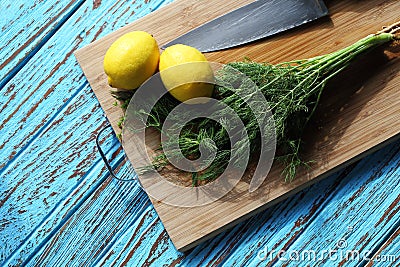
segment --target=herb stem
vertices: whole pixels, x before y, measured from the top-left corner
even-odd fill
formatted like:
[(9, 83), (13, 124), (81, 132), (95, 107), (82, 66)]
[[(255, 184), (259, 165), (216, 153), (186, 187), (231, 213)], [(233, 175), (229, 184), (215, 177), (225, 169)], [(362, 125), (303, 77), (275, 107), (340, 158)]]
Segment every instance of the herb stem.
[[(295, 179), (297, 167), (308, 164), (301, 159), (301, 137), (306, 125), (314, 113), (319, 102), (324, 88), (328, 81), (346, 68), (356, 59), (358, 55), (366, 53), (372, 49), (398, 38), (393, 33), (381, 32), (368, 36), (347, 47), (331, 53), (307, 59), (285, 62), (274, 65), (266, 63), (258, 63), (247, 60), (240, 62), (232, 62), (227, 65), (236, 69), (247, 76), (258, 86), (258, 90), (264, 95), (268, 102), (274, 118), (276, 137), (276, 142), (279, 152), (275, 157), (284, 162), (285, 168), (283, 172), (286, 182)], [(200, 173), (192, 173), (193, 184), (198, 184), (198, 181), (204, 180), (208, 181), (217, 178), (223, 171), (233, 156), (235, 161), (240, 165), (240, 155), (245, 146), (239, 142), (235, 143), (239, 148), (237, 155), (231, 155), (231, 144), (229, 138), (222, 124), (229, 125), (228, 117), (218, 122), (205, 118), (187, 123), (179, 135), (180, 152), (188, 158), (195, 158), (201, 155), (199, 147), (203, 140), (208, 139), (213, 140), (218, 150), (214, 159), (208, 168)], [(250, 99), (255, 93), (248, 93), (245, 100), (241, 98), (238, 89), (245, 93), (247, 88), (238, 87), (234, 90), (221, 86), (216, 86), (216, 98), (234, 110), (243, 122), (249, 138), (251, 153), (257, 153), (260, 147), (259, 143), (260, 133), (257, 117), (247, 104), (246, 99)], [(158, 129), (162, 128), (162, 122), (171, 110), (175, 107), (176, 103), (172, 101), (163, 101), (160, 105), (156, 104), (153, 109), (151, 118), (147, 123), (148, 127), (156, 125)], [(162, 153), (155, 162), (159, 167), (167, 164), (166, 158)], [(226, 81), (234, 81), (235, 77), (227, 75)], [(161, 146), (168, 149), (169, 144), (167, 139)], [(393, 31), (393, 27), (387, 31)]]

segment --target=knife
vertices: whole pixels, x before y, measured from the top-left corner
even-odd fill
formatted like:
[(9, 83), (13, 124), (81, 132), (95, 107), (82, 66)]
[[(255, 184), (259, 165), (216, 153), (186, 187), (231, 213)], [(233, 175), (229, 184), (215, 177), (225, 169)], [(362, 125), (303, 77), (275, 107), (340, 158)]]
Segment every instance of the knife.
[(315, 20), (328, 14), (327, 8), (322, 0), (258, 0), (219, 17), (196, 28), (164, 45), (163, 49), (174, 44), (185, 44), (196, 48), (202, 52), (211, 52), (230, 48), (251, 42), (288, 30), (306, 23)]

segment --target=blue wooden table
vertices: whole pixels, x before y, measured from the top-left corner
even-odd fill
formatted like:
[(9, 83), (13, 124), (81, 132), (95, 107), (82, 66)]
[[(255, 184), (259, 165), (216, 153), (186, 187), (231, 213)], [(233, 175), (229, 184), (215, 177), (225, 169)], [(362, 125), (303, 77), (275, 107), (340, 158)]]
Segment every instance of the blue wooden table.
[[(147, 201), (147, 197), (135, 183), (120, 182), (111, 178), (96, 149), (95, 136), (108, 122), (73, 54), (76, 50), (170, 2), (161, 0), (113, 1), (96, 0), (22, 1), (1, 0), (0, 5), (0, 178), (0, 266), (87, 266), (94, 265), (119, 266), (315, 266), (400, 266), (400, 142), (395, 142), (358, 162), (187, 252), (182, 254), (175, 249), (154, 209)], [(115, 135), (111, 132), (102, 139), (107, 156), (113, 158), (112, 165), (121, 176), (130, 172), (130, 164), (125, 161), (123, 151)]]

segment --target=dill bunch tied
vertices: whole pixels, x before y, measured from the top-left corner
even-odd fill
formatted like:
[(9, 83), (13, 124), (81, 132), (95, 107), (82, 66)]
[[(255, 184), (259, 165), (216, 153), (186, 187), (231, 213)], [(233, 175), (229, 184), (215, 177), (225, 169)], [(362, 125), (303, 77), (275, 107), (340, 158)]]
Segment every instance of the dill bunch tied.
[(283, 174), (286, 181), (292, 181), (295, 177), (297, 168), (303, 165), (308, 167), (308, 162), (304, 162), (300, 156), (303, 132), (307, 124), (314, 112), (318, 104), (324, 88), (328, 81), (343, 70), (361, 54), (365, 53), (376, 47), (393, 40), (394, 36), (389, 33), (381, 33), (379, 34), (371, 35), (341, 50), (328, 54), (308, 59), (286, 62), (274, 65), (266, 63), (259, 63), (250, 61), (229, 63), (229, 65), (235, 68), (249, 77), (252, 81), (256, 83), (262, 93), (266, 98), (274, 115), (275, 126), (276, 130), (277, 159), (283, 162), (284, 167)]
[[(286, 181), (292, 181), (296, 175), (298, 167), (309, 164), (301, 159), (302, 135), (305, 127), (316, 109), (323, 90), (328, 81), (343, 70), (361, 54), (365, 53), (385, 43), (398, 39), (392, 28), (375, 34), (370, 35), (347, 47), (332, 53), (312, 58), (281, 63), (274, 65), (266, 63), (259, 63), (248, 60), (241, 62), (234, 62), (226, 64), (229, 68), (233, 68), (244, 74), (254, 82), (267, 101), (274, 120), (277, 152), (276, 159), (282, 161), (284, 165), (283, 175)], [(213, 158), (209, 160), (209, 167), (203, 171), (193, 173), (192, 178), (193, 185), (197, 185), (201, 181), (210, 181), (222, 174), (231, 159), (240, 163), (243, 159), (240, 152), (249, 146), (251, 155), (256, 155), (259, 151), (260, 128), (257, 120), (257, 116), (251, 108), (235, 90), (217, 84), (213, 97), (232, 109), (240, 118), (244, 125), (249, 142), (241, 144), (239, 139), (233, 145), (225, 128), (234, 127), (222, 119), (218, 121), (205, 118), (198, 118), (187, 123), (183, 128), (178, 138), (180, 152), (189, 159), (195, 159), (201, 156), (201, 150), (208, 149), (217, 151)], [(162, 130), (163, 121), (178, 103), (167, 95), (154, 106), (147, 120), (147, 125)], [(166, 154), (162, 153), (154, 159), (154, 165), (158, 167), (168, 165)], [(223, 71), (221, 76), (216, 78), (234, 81), (234, 77), (224, 76)], [(167, 149), (170, 145), (168, 139), (161, 144), (161, 149)], [(184, 113), (174, 114), (176, 120), (184, 119)], [(233, 156), (231, 147), (236, 145), (239, 149)], [(245, 90), (246, 88), (240, 88), (236, 90)], [(243, 169), (248, 166), (238, 166)]]

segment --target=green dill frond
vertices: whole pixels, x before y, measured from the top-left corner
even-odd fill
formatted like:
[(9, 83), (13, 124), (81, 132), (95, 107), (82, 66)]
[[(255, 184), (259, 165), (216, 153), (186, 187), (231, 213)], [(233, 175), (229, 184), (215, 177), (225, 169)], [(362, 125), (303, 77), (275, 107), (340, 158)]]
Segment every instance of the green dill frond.
[[(287, 182), (292, 181), (295, 177), (299, 167), (308, 166), (309, 162), (304, 162), (301, 157), (302, 137), (306, 125), (315, 111), (326, 83), (350, 64), (358, 55), (384, 43), (391, 41), (393, 37), (386, 33), (369, 36), (350, 46), (333, 53), (306, 59), (280, 63), (275, 65), (264, 63), (259, 63), (246, 59), (241, 62), (232, 62), (226, 65), (229, 69), (235, 69), (246, 76), (258, 86), (258, 92), (251, 91), (252, 84), (248, 84), (238, 75), (230, 71), (219, 70), (216, 75), (219, 82), (215, 89), (213, 97), (226, 105), (235, 112), (245, 126), (244, 131), (237, 132), (235, 137), (248, 136), (248, 142), (238, 138), (232, 144), (227, 129), (236, 129), (237, 125), (227, 116), (223, 116), (223, 110), (218, 115), (219, 120), (215, 121), (207, 118), (200, 118), (189, 122), (183, 127), (177, 140), (167, 140), (162, 143), (162, 148), (169, 150), (172, 146), (172, 142), (178, 141), (180, 152), (189, 159), (196, 159), (200, 157), (200, 148), (216, 152), (214, 159), (204, 159), (209, 166), (203, 171), (192, 173), (192, 184), (196, 185), (201, 181), (212, 181), (222, 174), (230, 161), (239, 169), (246, 169), (243, 165), (246, 149), (250, 146), (250, 155), (257, 154), (260, 148), (259, 142), (261, 133), (257, 117), (268, 110), (255, 110), (250, 108), (248, 101), (256, 93), (261, 92), (267, 101), (274, 120), (276, 144), (280, 154), (275, 157), (284, 164), (283, 176)], [(155, 127), (161, 131), (163, 122), (169, 114), (179, 103), (167, 93), (153, 108), (150, 114), (146, 114), (148, 127)], [(164, 166), (168, 164), (166, 156), (162, 153), (154, 159), (154, 166)], [(185, 121), (185, 114), (175, 114), (175, 121)], [(266, 129), (266, 134), (271, 134), (270, 129)], [(264, 106), (257, 104), (256, 99), (253, 106)]]

